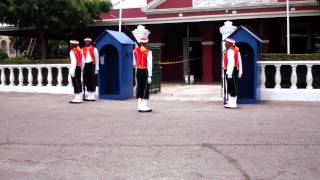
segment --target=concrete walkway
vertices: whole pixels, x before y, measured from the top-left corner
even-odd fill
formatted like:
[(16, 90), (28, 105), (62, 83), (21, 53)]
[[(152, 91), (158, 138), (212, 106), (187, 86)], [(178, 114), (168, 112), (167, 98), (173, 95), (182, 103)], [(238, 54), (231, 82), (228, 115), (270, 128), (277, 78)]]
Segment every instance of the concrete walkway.
[(185, 101), (164, 101), (152, 95), (150, 103), (154, 110), (152, 113), (136, 113), (136, 100), (88, 102), (78, 105), (72, 105), (67, 102), (72, 97), (65, 95), (0, 93), (0, 180), (130, 180), (302, 180), (319, 180), (320, 173), (320, 103), (310, 103), (266, 102), (256, 105), (242, 105), (236, 110), (224, 109), (221, 102)]
[(179, 101), (184, 102), (188, 101), (199, 102), (199, 101), (204, 102), (214, 102), (223, 101), (223, 99), (221, 95), (221, 85), (217, 84), (217, 85), (196, 85), (174, 84), (161, 84), (161, 93), (152, 96), (152, 100), (173, 101)]

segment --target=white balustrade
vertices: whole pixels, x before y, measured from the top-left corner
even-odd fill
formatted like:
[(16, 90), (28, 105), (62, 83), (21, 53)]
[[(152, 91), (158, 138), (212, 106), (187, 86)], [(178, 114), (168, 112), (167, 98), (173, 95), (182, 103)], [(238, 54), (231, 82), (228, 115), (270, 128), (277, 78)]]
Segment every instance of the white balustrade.
[[(1, 83), (0, 92), (31, 92), (48, 93), (69, 94), (73, 94), (71, 79), (68, 74), (67, 80), (68, 78), (68, 85), (63, 85), (63, 68), (69, 68), (69, 64), (31, 64), (33, 65), (26, 64), (0, 65), (1, 75)], [(53, 67), (58, 69), (57, 74), (57, 86), (52, 85), (54, 79), (52, 71)], [(38, 82), (35, 86), (33, 83), (33, 77), (32, 72), (33, 68), (37, 70), (37, 76), (36, 78)], [(43, 83), (44, 78), (42, 74), (43, 69), (47, 69), (48, 72), (46, 77), (48, 82), (45, 86)], [(18, 69), (18, 76), (16, 80), (14, 74), (14, 69)], [(9, 69), (9, 76), (10, 77), (6, 77), (5, 69)], [(24, 79), (27, 78), (28, 82), (27, 86), (24, 86)], [(23, 70), (26, 69), (27, 73), (26, 77), (23, 76)], [(6, 79), (9, 78), (9, 84), (6, 84)], [(18, 81), (18, 86), (15, 86), (15, 81)]]
[[(282, 100), (305, 101), (320, 101), (320, 89), (313, 88), (313, 82), (314, 78), (312, 72), (313, 66), (320, 65), (320, 61), (259, 61), (261, 69), (261, 80), (260, 91), (262, 100)], [(274, 66), (276, 69), (274, 81), (276, 86), (273, 88), (269, 88), (265, 87), (265, 67), (268, 65)], [(290, 88), (282, 88), (280, 84), (282, 79), (280, 71), (281, 67), (285, 65), (291, 67), (292, 71), (290, 79), (291, 83)], [(299, 90), (297, 87), (298, 78), (297, 73), (297, 66), (305, 66), (307, 69), (306, 78), (306, 82), (307, 86), (304, 88), (299, 87)], [(317, 78), (319, 78), (320, 74), (314, 74)]]

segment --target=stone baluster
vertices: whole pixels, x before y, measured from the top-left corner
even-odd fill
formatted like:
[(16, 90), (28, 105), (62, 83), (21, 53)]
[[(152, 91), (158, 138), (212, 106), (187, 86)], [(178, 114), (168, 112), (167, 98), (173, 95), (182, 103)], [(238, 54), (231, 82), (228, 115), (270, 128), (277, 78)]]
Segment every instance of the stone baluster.
[(279, 64), (274, 65), (276, 66), (275, 82), (275, 89), (280, 89), (281, 87), (280, 82), (281, 84), (281, 78), (280, 69), (281, 65)]
[(14, 68), (12, 67), (8, 68), (10, 69), (10, 74), (9, 78), (10, 82), (10, 86), (14, 86)]
[(62, 67), (57, 67), (58, 69), (57, 82), (58, 83), (57, 86), (62, 86), (63, 77), (62, 74)]
[(291, 87), (289, 88), (293, 89), (297, 89), (297, 73), (296, 72), (297, 64), (292, 64), (291, 67), (292, 67), (291, 80)]
[(265, 74), (265, 66), (267, 65), (262, 64), (261, 67), (261, 83), (260, 88), (265, 88), (266, 77)]
[(42, 74), (42, 68), (41, 67), (37, 67), (38, 73), (37, 80), (38, 82), (37, 86), (42, 86), (43, 84), (42, 83), (43, 79)]
[(32, 72), (32, 68), (30, 67), (28, 67), (28, 86), (32, 86), (33, 84), (33, 79)]
[(314, 65), (309, 64), (305, 65), (307, 66), (307, 70), (306, 81), (307, 85), (306, 89), (313, 89), (312, 84), (313, 80), (312, 71), (312, 66)]
[(7, 85), (6, 84), (5, 80), (6, 81), (5, 73), (5, 69), (6, 68), (2, 67), (1, 72), (1, 85), (3, 86)]
[(52, 78), (53, 80), (52, 75), (52, 68), (50, 67), (48, 67), (48, 72), (47, 79), (48, 83), (47, 86), (52, 86)]
[(19, 72), (18, 81), (18, 86), (23, 86), (23, 68), (21, 67), (18, 68)]

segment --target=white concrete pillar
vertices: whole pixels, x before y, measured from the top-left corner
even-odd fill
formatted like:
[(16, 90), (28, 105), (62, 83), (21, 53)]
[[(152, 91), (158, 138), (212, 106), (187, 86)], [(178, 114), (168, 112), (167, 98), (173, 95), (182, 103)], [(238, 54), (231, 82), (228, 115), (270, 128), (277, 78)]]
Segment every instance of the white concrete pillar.
[(58, 69), (57, 82), (58, 82), (57, 86), (62, 86), (63, 77), (62, 74), (62, 67), (57, 67)]
[(38, 73), (37, 80), (38, 82), (37, 86), (42, 86), (43, 84), (42, 83), (43, 79), (42, 74), (42, 68), (41, 67), (37, 67)]
[(10, 86), (14, 86), (14, 68), (12, 67), (9, 68), (10, 72), (10, 77), (9, 78), (10, 82)]
[[(225, 21), (223, 26), (219, 28), (219, 30), (222, 36), (222, 41), (221, 43), (222, 47), (221, 51), (223, 52), (226, 49), (223, 41), (234, 32), (237, 28), (236, 26), (233, 26), (231, 21)], [(225, 77), (223, 67), (223, 57), (221, 60), (222, 64), (221, 62), (222, 65), (221, 70), (222, 68), (221, 75), (222, 79), (226, 78)], [(225, 86), (225, 82), (223, 79), (222, 84), (222, 88), (221, 93), (222, 97), (224, 96), (223, 89)]]
[(307, 87), (305, 88), (309, 89), (313, 89), (312, 83), (313, 81), (312, 70), (312, 66), (314, 65), (309, 64), (305, 65), (307, 66), (307, 73), (306, 77)]
[(52, 78), (53, 80), (52, 75), (52, 68), (50, 67), (48, 67), (48, 72), (47, 79), (48, 83), (47, 86), (52, 86)]
[(280, 89), (281, 87), (280, 82), (281, 84), (281, 76), (280, 69), (281, 65), (279, 64), (274, 65), (276, 66), (275, 82), (275, 89)]
[(5, 73), (5, 69), (3, 66), (1, 69), (1, 86), (5, 86), (6, 85), (5, 81), (6, 81)]
[(32, 86), (33, 84), (33, 79), (32, 72), (32, 68), (30, 67), (28, 67), (28, 86)]
[(296, 70), (297, 64), (292, 64), (291, 67), (292, 67), (291, 80), (291, 87), (289, 88), (293, 89), (297, 89), (297, 75)]
[(260, 65), (261, 69), (261, 83), (260, 88), (265, 88), (266, 77), (265, 74), (265, 66), (267, 66), (262, 64)]
[[(222, 40), (226, 39), (229, 36), (237, 29), (237, 27), (232, 25), (234, 24), (230, 21), (225, 21), (224, 24), (225, 25), (219, 28), (219, 29), (222, 36)], [(225, 47), (223, 41), (222, 42), (222, 47), (224, 51), (225, 49)]]
[(21, 67), (18, 68), (19, 72), (18, 81), (18, 86), (23, 86), (23, 68)]

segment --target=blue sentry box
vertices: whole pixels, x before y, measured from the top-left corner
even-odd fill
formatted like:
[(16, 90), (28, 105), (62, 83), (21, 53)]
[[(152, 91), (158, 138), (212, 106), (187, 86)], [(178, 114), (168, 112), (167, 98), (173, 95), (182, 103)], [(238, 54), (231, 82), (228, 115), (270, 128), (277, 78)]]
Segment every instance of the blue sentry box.
[(238, 96), (238, 102), (244, 104), (256, 104), (260, 99), (260, 71), (258, 63), (260, 55), (261, 46), (262, 40), (258, 37), (252, 32), (244, 26), (240, 26), (228, 37), (236, 39), (236, 45), (240, 50), (242, 61), (243, 72), (242, 77), (239, 81)]
[(100, 57), (98, 78), (99, 94), (99, 99), (109, 99), (120, 100), (129, 98), (133, 96), (133, 54), (134, 42), (127, 36), (124, 33), (110, 30), (105, 30), (95, 41)]

